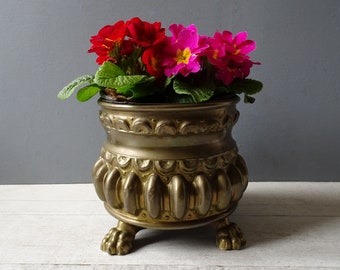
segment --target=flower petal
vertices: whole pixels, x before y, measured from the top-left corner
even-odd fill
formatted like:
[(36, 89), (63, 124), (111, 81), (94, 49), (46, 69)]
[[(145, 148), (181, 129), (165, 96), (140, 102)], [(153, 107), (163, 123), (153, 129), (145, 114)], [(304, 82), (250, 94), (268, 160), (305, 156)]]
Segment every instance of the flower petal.
[(243, 31), (245, 32), (240, 32), (237, 34), (236, 35), (234, 38), (234, 43), (237, 45), (243, 42), (247, 39), (247, 34), (248, 36), (247, 32)]

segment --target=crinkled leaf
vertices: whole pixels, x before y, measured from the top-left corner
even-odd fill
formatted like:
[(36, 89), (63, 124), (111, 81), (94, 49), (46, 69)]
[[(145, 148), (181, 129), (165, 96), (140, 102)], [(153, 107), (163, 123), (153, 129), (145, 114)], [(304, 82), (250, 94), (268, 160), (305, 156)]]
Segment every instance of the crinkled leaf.
[(261, 91), (263, 86), (263, 84), (259, 81), (251, 79), (235, 79), (232, 84), (227, 87), (232, 91), (238, 94), (244, 93), (246, 95), (253, 95)]
[(168, 102), (173, 103), (195, 103), (193, 99), (190, 95), (182, 95), (180, 94), (174, 93), (168, 97)]
[(64, 100), (70, 97), (75, 90), (77, 88), (82, 85), (86, 83), (92, 83), (94, 79), (94, 75), (84, 75), (75, 79), (67, 85), (58, 93), (57, 98), (61, 100)]
[(126, 96), (130, 99), (139, 99), (150, 95), (154, 93), (154, 91), (147, 88), (139, 87), (136, 87), (132, 88), (127, 91), (126, 92)]
[(122, 69), (113, 63), (111, 62), (104, 62), (99, 68), (95, 75), (94, 82), (100, 86), (111, 88), (115, 88), (115, 81), (118, 76), (122, 76), (125, 75), (125, 74)]
[(119, 88), (117, 88), (117, 93), (121, 94), (129, 98), (130, 99), (139, 99), (156, 93), (159, 89), (155, 86), (154, 81), (155, 83), (155, 78), (153, 77), (148, 77), (144, 76), (144, 78), (138, 82), (136, 84), (132, 85), (129, 84)]
[(125, 95), (127, 91), (140, 82), (147, 77), (145, 76), (147, 75), (122, 75), (116, 77), (111, 88), (113, 88), (117, 90), (117, 93)]
[(193, 100), (193, 102), (197, 103), (209, 100), (213, 95), (215, 90), (215, 86), (212, 82), (208, 81), (203, 84), (198, 86), (192, 85), (190, 84), (177, 79), (174, 79), (173, 86), (174, 91), (178, 94), (191, 96)]
[(148, 77), (145, 75), (125, 75), (124, 71), (118, 66), (111, 62), (104, 62), (95, 75), (94, 82), (100, 86), (115, 89), (117, 93), (125, 96), (130, 98), (135, 96), (133, 88), (138, 84), (145, 81)]
[(102, 88), (95, 84), (93, 84), (84, 87), (78, 90), (77, 95), (77, 97), (78, 101), (84, 102), (88, 100), (97, 94)]

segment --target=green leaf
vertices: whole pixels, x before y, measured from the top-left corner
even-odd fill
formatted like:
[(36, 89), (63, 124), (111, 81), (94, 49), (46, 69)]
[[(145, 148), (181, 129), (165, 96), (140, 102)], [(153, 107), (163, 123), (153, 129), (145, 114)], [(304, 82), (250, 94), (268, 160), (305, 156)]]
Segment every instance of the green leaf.
[(169, 76), (171, 77), (166, 77), (165, 83), (164, 84), (164, 88), (168, 87), (172, 82), (172, 81), (174, 77), (175, 76)]
[(250, 103), (251, 104), (255, 102), (255, 98), (251, 96), (245, 94), (244, 97), (244, 102), (246, 103)]
[(167, 101), (171, 103), (195, 103), (192, 97), (188, 95), (184, 95), (178, 94), (174, 92), (174, 93), (168, 96), (168, 100)]
[(78, 87), (86, 83), (92, 83), (94, 78), (94, 75), (84, 75), (77, 78), (71, 82), (67, 85), (58, 93), (57, 98), (61, 100), (64, 100), (70, 97), (77, 87)]
[(136, 78), (135, 75), (131, 75), (135, 77), (133, 80), (131, 76), (125, 76), (131, 78), (126, 78), (123, 80), (128, 79), (126, 82), (129, 81), (130, 83), (135, 82), (137, 83), (132, 84), (127, 84), (117, 88), (117, 93), (125, 96), (130, 99), (137, 99), (145, 97), (154, 94), (159, 90), (155, 85), (155, 77), (148, 77), (144, 75), (140, 75), (142, 76), (141, 80), (137, 80), (137, 76)]
[(97, 85), (110, 88), (115, 88), (115, 81), (118, 76), (122, 76), (125, 75), (125, 74), (122, 69), (113, 63), (111, 62), (104, 62), (99, 68), (95, 75), (94, 81)]
[(234, 92), (238, 94), (245, 93), (243, 94), (249, 95), (253, 95), (261, 91), (263, 86), (263, 84), (259, 81), (251, 79), (235, 79), (232, 84), (228, 86), (229, 89)]
[(116, 77), (111, 88), (113, 88), (117, 90), (117, 93), (122, 94), (126, 94), (126, 90), (127, 91), (140, 82), (147, 77), (145, 76), (147, 75), (124, 75)]
[(233, 92), (232, 90), (225, 86), (220, 86), (216, 87), (215, 91), (215, 95), (222, 95), (230, 93), (234, 93)]
[(174, 79), (173, 86), (174, 91), (178, 94), (187, 95), (191, 96), (194, 102), (197, 103), (209, 100), (213, 95), (215, 90), (215, 88), (214, 84), (210, 81), (206, 81), (204, 84), (197, 86), (187, 83), (177, 79)]
[(91, 85), (86, 86), (80, 89), (79, 90), (77, 93), (77, 97), (78, 101), (83, 102), (87, 101), (88, 100), (97, 94), (102, 88), (95, 84), (91, 84)]
[(145, 80), (143, 80), (143, 83), (139, 83), (134, 86), (129, 90), (132, 99), (139, 99), (145, 97), (155, 94), (156, 94), (159, 89), (154, 85), (155, 78), (154, 77), (150, 77)]

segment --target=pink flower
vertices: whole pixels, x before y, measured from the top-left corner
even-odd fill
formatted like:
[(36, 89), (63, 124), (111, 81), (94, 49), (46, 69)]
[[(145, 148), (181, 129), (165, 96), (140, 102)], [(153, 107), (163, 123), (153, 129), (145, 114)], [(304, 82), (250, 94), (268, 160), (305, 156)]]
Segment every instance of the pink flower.
[(200, 53), (205, 50), (209, 46), (206, 44), (202, 44), (196, 27), (192, 24), (185, 28), (180, 24), (178, 25), (174, 24), (169, 27), (169, 29), (172, 33), (172, 37), (167, 38), (167, 44), (164, 49), (164, 54), (162, 62), (162, 66), (164, 66), (164, 72), (167, 77), (180, 73), (184, 76), (187, 76), (191, 73), (196, 73), (201, 69), (200, 62)]
[(239, 32), (234, 38), (232, 33), (228, 31), (216, 32), (213, 38), (207, 38), (207, 42), (208, 42), (210, 46), (206, 53), (210, 63), (215, 67), (216, 71), (216, 77), (222, 81), (226, 85), (230, 85), (235, 78), (245, 78), (249, 75), (251, 66), (254, 64), (260, 64), (251, 61), (249, 56), (247, 54), (253, 51), (256, 47), (255, 42), (251, 40), (247, 40), (247, 32)]
[(228, 31), (223, 31), (222, 33), (218, 32), (215, 33), (214, 37), (217, 41), (222, 43), (226, 45), (225, 49), (228, 53), (235, 54), (233, 55), (241, 54), (245, 55), (255, 50), (255, 42), (251, 40), (247, 40), (247, 32), (241, 32), (237, 34), (236, 34), (234, 38), (232, 33)]

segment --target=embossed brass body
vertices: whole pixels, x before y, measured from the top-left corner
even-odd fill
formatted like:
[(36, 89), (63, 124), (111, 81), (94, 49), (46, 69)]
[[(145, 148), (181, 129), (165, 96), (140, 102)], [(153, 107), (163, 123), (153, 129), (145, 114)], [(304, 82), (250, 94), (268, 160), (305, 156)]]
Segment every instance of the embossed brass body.
[(107, 139), (102, 148), (100, 156), (93, 169), (93, 180), (98, 196), (103, 201), (108, 212), (119, 220), (119, 224), (106, 235), (102, 243), (102, 249), (111, 254), (125, 254), (131, 251), (133, 239), (140, 228), (168, 229), (180, 229), (200, 226), (210, 223), (217, 224), (217, 245), (222, 249), (240, 249), (245, 243), (242, 233), (236, 225), (228, 222), (228, 217), (235, 209), (248, 183), (247, 167), (243, 159), (239, 154), (236, 144), (231, 134), (232, 128), (237, 121), (239, 114), (236, 108), (239, 97), (234, 97), (223, 101), (195, 104), (145, 104), (131, 105), (107, 102), (103, 99), (99, 100), (100, 109), (99, 117), (107, 135)]

